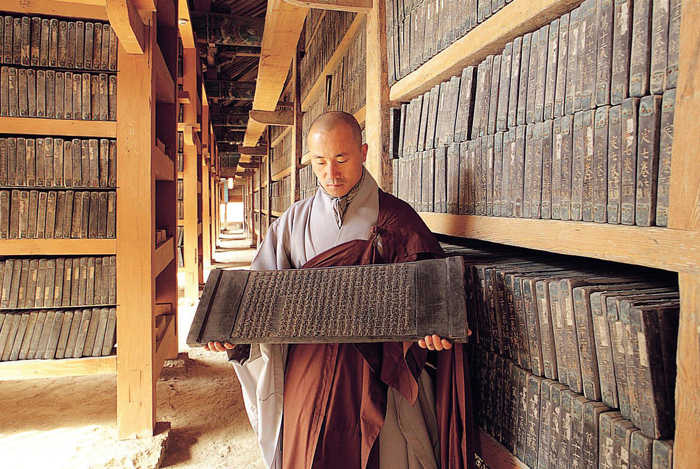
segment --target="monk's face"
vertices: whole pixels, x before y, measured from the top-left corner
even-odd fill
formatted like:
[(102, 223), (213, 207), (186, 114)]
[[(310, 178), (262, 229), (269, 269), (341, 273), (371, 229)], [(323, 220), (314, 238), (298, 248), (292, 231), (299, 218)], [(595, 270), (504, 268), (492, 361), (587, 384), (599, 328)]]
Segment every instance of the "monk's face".
[(313, 170), (319, 182), (329, 195), (336, 197), (341, 197), (347, 194), (361, 178), (363, 169), (363, 164), (366, 159), (367, 145), (360, 145), (354, 137), (352, 131), (348, 126), (340, 124), (329, 130), (317, 130), (309, 134), (308, 141), (311, 157)]

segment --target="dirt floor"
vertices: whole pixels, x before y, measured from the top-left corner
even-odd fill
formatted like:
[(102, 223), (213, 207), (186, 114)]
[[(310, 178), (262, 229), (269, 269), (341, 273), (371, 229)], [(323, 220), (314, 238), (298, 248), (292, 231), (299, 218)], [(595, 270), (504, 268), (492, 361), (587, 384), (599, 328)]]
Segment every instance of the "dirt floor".
[[(189, 469), (232, 468), (264, 468), (254, 434), (247, 420), (239, 386), (234, 373), (222, 354), (205, 352), (201, 349), (192, 349), (166, 365), (157, 384), (157, 422), (169, 422), (158, 425), (156, 437), (140, 440), (119, 441), (116, 437), (116, 375), (0, 382), (0, 467), (7, 469), (62, 468), (68, 469), (99, 468), (137, 468), (160, 467)], [(240, 233), (224, 233), (213, 267), (226, 268), (247, 268), (254, 253)], [(187, 305), (180, 305), (180, 338), (185, 337), (194, 309)]]

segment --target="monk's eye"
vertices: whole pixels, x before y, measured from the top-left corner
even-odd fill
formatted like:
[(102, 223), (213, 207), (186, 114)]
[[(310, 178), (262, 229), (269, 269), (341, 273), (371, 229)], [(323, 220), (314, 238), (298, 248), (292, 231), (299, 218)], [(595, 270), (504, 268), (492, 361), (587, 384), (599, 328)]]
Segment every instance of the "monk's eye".
[(340, 159), (336, 161), (338, 162), (336, 163), (342, 164), (346, 162), (348, 160), (342, 159), (342, 160)]

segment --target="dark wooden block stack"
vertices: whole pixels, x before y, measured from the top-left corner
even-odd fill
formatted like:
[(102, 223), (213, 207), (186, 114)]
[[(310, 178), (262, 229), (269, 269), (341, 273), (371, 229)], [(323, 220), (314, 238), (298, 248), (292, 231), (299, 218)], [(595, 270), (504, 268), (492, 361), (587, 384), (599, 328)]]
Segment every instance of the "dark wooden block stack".
[(398, 140), (394, 175), (397, 194), (419, 211), (490, 216), (553, 219), (645, 226), (667, 226), (674, 112), (677, 79), (680, 1), (638, 2), (603, 0), (585, 0), (580, 7), (531, 32), (508, 43), (500, 54), (493, 55), (403, 106), (391, 129)]

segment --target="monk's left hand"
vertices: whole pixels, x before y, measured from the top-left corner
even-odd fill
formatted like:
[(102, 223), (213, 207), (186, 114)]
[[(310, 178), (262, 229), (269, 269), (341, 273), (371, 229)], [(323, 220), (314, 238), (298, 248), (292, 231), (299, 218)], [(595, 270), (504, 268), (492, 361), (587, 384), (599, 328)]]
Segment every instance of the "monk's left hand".
[(429, 335), (424, 338), (419, 340), (418, 343), (419, 347), (423, 348), (427, 348), (429, 350), (438, 350), (436, 351), (448, 350), (452, 348), (452, 344), (449, 340), (445, 339), (441, 339), (441, 337), (435, 334)]

